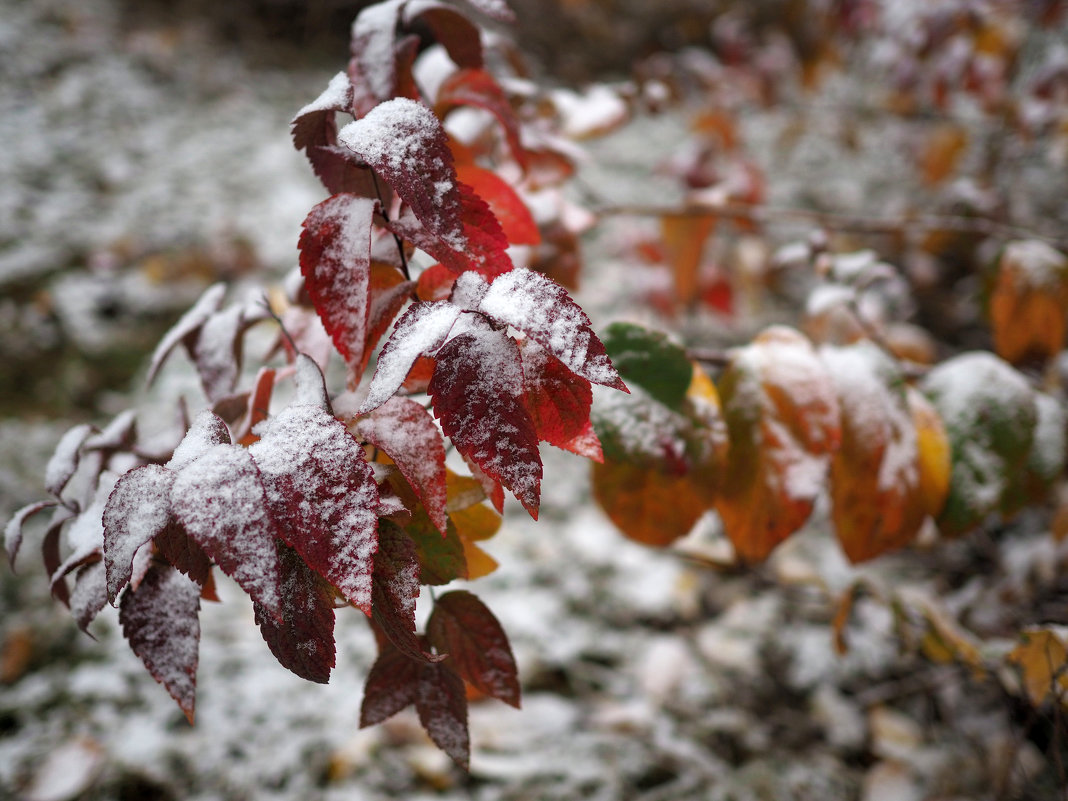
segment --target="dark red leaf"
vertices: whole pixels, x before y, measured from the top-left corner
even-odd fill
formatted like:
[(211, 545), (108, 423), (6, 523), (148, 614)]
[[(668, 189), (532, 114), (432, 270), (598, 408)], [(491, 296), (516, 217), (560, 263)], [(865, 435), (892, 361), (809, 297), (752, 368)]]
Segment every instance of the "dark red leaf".
[(177, 521), (172, 518), (170, 522), (154, 539), (154, 544), (163, 558), (202, 587), (207, 587), (210, 580), (212, 563), (205, 551), (188, 535)]
[(332, 196), (315, 206), (304, 221), (299, 243), (301, 269), (309, 296), (337, 349), (351, 369), (356, 370), (363, 364), (370, 304), (370, 256), (372, 221), (377, 201), (347, 193)]
[(518, 345), (503, 331), (489, 330), (461, 334), (448, 341), (436, 354), (437, 366), (428, 390), (443, 430), (459, 451), (478, 465), (490, 478), (499, 481), (515, 495), (533, 517), (537, 518), (542, 468), (535, 429), (523, 402), (523, 376)]
[(450, 654), (445, 663), (481, 692), (518, 708), (520, 704), (520, 691), (515, 660), (505, 632), (492, 612), (474, 595), (465, 591), (453, 591), (437, 599), (427, 626), (427, 638), (437, 652)]
[[(311, 568), (336, 587), (345, 599), (367, 613), (371, 607), (372, 558), (376, 548), (378, 494), (377, 485), (360, 446), (344, 426), (323, 408), (325, 397), (313, 404), (306, 395), (271, 419), (260, 440), (248, 448), (262, 475), (272, 518), (277, 522), (281, 538), (297, 550)], [(298, 359), (298, 369), (309, 373), (307, 383), (317, 382), (322, 392), (322, 379), (317, 367), (307, 358)]]
[(460, 69), (446, 78), (439, 89), (436, 101), (436, 109), (443, 118), (451, 108), (462, 105), (479, 107), (493, 114), (502, 126), (511, 152), (517, 163), (525, 170), (527, 161), (526, 152), (521, 143), (518, 120), (506, 95), (495, 79), (488, 73), (480, 69)]
[(445, 509), (446, 497), (445, 445), (440, 432), (429, 412), (420, 404), (408, 399), (393, 397), (358, 421), (356, 425), (357, 434), (387, 454), (395, 463), (422, 503), (435, 527), (442, 533), (447, 529), (447, 518)]
[(421, 723), (433, 742), (465, 770), (469, 767), (470, 746), (467, 717), (467, 705), (466, 690), (462, 679), (444, 663), (421, 665), (415, 704)]
[(361, 118), (382, 102), (394, 96), (396, 92), (396, 36), (400, 13), (407, 0), (390, 0), (364, 7), (353, 22), (350, 46), (352, 54), (348, 76), (354, 92), (353, 101), (353, 114)]
[[(445, 4), (429, 3), (414, 3), (405, 8), (405, 24), (410, 25), (417, 18), (427, 25), (432, 31), (434, 39), (445, 48), (453, 62), (461, 67), (470, 68), (482, 67), (483, 55), (479, 28), (463, 15)], [(414, 14), (407, 13), (414, 7), (416, 10)]]
[(157, 564), (147, 574), (136, 591), (128, 587), (121, 598), (119, 621), (132, 650), (139, 656), (152, 676), (166, 688), (192, 724), (194, 716), (195, 687), (200, 631), (198, 616), (200, 587), (171, 567)]
[(291, 130), (294, 146), (299, 150), (304, 150), (314, 171), (331, 194), (346, 191), (352, 191), (373, 197), (373, 186), (367, 169), (356, 165), (347, 151), (336, 147), (337, 137), (336, 112), (353, 112), (353, 88), (348, 75), (343, 72), (334, 76), (320, 97), (300, 110), (291, 123)]
[(589, 382), (568, 370), (561, 362), (532, 340), (528, 339), (521, 343), (526, 404), (540, 439), (553, 445), (602, 462), (603, 455), (590, 421), (590, 412), (592, 405), (592, 390)]
[(380, 525), (378, 550), (375, 555), (372, 594), (373, 600), (371, 617), (378, 628), (386, 635), (396, 648), (409, 658), (421, 661), (437, 659), (425, 652), (416, 632), (415, 621), (415, 606), (420, 593), (419, 568), (415, 546), (407, 535), (390, 522), (384, 520)]
[(418, 684), (421, 671), (421, 663), (413, 660), (387, 643), (370, 669), (365, 685), (359, 725), (362, 728), (380, 723), (415, 702), (418, 692)]
[(10, 563), (13, 568), (22, 540), (23, 534), (22, 529), (27, 520), (45, 509), (55, 507), (58, 502), (49, 500), (29, 504), (19, 509), (8, 522), (5, 527), (4, 538), (4, 546)]
[[(41, 545), (42, 559), (46, 575), (51, 577), (56, 575), (62, 562), (60, 550), (60, 536), (66, 522), (74, 517), (74, 513), (65, 507), (58, 507), (55, 512), (43, 537)], [(69, 604), (69, 592), (65, 581), (61, 577), (57, 583), (54, 579), (51, 583), (51, 594), (63, 604)]]
[(271, 651), (282, 665), (302, 678), (319, 683), (327, 683), (335, 661), (333, 590), (325, 581), (309, 568), (293, 549), (280, 543), (279, 552), (281, 567), (283, 604), (281, 622), (277, 621), (258, 604), (254, 605), (256, 622)]
[(250, 596), (277, 619), (281, 618), (283, 604), (279, 560), (276, 542), (281, 532), (268, 513), (268, 502), (259, 471), (248, 450), (235, 446), (215, 445), (180, 471), (173, 485), (171, 496), (173, 512), (188, 534), (226, 574), (232, 577)]
[(112, 604), (131, 577), (133, 558), (136, 551), (164, 531), (171, 519), (170, 504), (170, 492), (177, 474), (168, 468), (155, 464), (148, 464), (132, 470), (120, 477), (109, 497), (103, 511), (103, 546), (106, 577), (107, 598)]
[(366, 398), (358, 411), (364, 414), (385, 403), (400, 388), (418, 357), (432, 354), (442, 346), (462, 310), (449, 302), (442, 301), (433, 303), (414, 303), (398, 320), (390, 337), (379, 354), (375, 371)]

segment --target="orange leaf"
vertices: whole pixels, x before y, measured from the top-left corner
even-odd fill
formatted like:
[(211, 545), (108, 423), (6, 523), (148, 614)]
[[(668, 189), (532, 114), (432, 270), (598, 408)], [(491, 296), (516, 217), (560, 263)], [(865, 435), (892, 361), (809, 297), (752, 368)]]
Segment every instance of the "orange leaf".
[(841, 443), (831, 462), (832, 517), (842, 549), (853, 563), (870, 559), (905, 545), (916, 536), (927, 514), (919, 484), (917, 435), (901, 384), (903, 378), (897, 364), (879, 348), (867, 341), (853, 346), (822, 348), (821, 353), (837, 392), (841, 419)]
[(699, 274), (705, 243), (716, 226), (717, 218), (709, 214), (696, 214), (692, 215), (667, 215), (661, 218), (661, 233), (669, 265), (673, 275), (676, 298), (682, 305), (688, 305), (696, 299), (699, 291)]
[(1019, 667), (1025, 691), (1034, 705), (1041, 705), (1050, 695), (1064, 703), (1068, 697), (1068, 651), (1063, 640), (1053, 631), (1047, 628), (1031, 628), (1021, 632), (1022, 642), (1007, 655), (1007, 660)]
[(838, 447), (840, 435), (837, 401), (831, 381), (809, 341), (794, 329), (776, 326), (763, 332), (748, 346), (735, 351), (719, 385), (730, 440), (727, 465), (715, 506), (739, 557), (746, 562), (759, 562), (806, 521), (825, 482), (831, 453)]
[(457, 167), (458, 180), (472, 188), (474, 192), (486, 202), (497, 219), (509, 243), (514, 244), (536, 245), (540, 243), (540, 234), (536, 223), (528, 207), (512, 187), (496, 173), (473, 164), (462, 164)]
[(1068, 306), (1068, 258), (1045, 243), (1035, 240), (1009, 242), (1000, 258), (996, 282), (990, 301), (990, 311), (996, 353), (1014, 365), (1031, 358), (1045, 362), (1064, 347)]

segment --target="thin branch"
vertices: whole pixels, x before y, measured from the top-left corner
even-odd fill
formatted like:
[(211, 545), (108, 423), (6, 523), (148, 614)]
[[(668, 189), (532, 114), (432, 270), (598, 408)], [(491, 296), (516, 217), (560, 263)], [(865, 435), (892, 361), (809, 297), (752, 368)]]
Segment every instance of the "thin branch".
[[(401, 262), (401, 267), (405, 280), (411, 280), (407, 258), (404, 249), (403, 242), (399, 235), (391, 231), (393, 237), (396, 244)], [(385, 205), (383, 197), (377, 176), (373, 170), (371, 170), (371, 175), (377, 197), (379, 201), (379, 213), (388, 224), (390, 220)]]

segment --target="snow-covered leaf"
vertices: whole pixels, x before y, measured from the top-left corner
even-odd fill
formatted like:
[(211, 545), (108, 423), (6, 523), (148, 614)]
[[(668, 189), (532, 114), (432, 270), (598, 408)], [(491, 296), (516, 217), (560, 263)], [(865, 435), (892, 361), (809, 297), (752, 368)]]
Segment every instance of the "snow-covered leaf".
[(27, 520), (45, 509), (56, 507), (57, 502), (52, 500), (33, 502), (19, 509), (6, 524), (4, 534), (4, 546), (9, 562), (13, 568), (21, 545), (23, 534), (23, 526)]
[(221, 306), (226, 290), (225, 284), (218, 283), (209, 287), (200, 297), (194, 306), (189, 309), (167, 333), (156, 347), (150, 362), (146, 382), (151, 384), (165, 360), (177, 345), (184, 342), (187, 348), (191, 348), (197, 333), (211, 315), (217, 312)]
[(515, 340), (502, 331), (484, 331), (475, 330), (453, 337), (436, 354), (437, 366), (428, 390), (443, 430), (461, 454), (470, 459), (492, 479), (501, 483), (515, 495), (533, 517), (537, 518), (542, 470), (536, 430), (523, 402), (523, 374), (519, 350)]
[(130, 579), (134, 554), (141, 547), (163, 532), (171, 519), (170, 492), (177, 474), (172, 470), (156, 464), (147, 464), (127, 473), (120, 478), (107, 500), (102, 519), (104, 530), (103, 546), (106, 575), (107, 599), (113, 603), (121, 590)]
[(45, 488), (52, 495), (58, 498), (68, 482), (76, 471), (80, 457), (80, 448), (94, 431), (93, 426), (86, 424), (80, 424), (67, 431), (60, 440), (46, 466), (45, 473)]
[(1063, 350), (1068, 322), (1068, 257), (1040, 240), (1018, 240), (1007, 244), (999, 259), (996, 281), (990, 300), (990, 310), (995, 349), (1000, 356), (1013, 364), (1035, 359), (1041, 364)]
[(443, 662), (421, 665), (415, 705), (421, 723), (433, 742), (464, 769), (468, 769), (470, 754), (470, 742), (467, 719), (467, 703), (466, 690), (462, 679)]
[(104, 565), (99, 560), (84, 565), (78, 569), (69, 601), (70, 610), (77, 624), (82, 631), (88, 633), (88, 626), (109, 601), (106, 584)]
[(555, 446), (598, 461), (604, 460), (601, 447), (590, 421), (590, 412), (592, 404), (591, 384), (584, 378), (577, 376), (533, 340), (525, 339), (520, 344), (524, 383), (524, 400), (539, 439)]
[(388, 521), (383, 521), (380, 526), (378, 550), (374, 559), (374, 575), (372, 589), (373, 602), (371, 615), (374, 622), (396, 648), (408, 658), (421, 661), (437, 659), (425, 651), (416, 633), (415, 618), (415, 606), (420, 592), (419, 567), (416, 549), (409, 536)]
[(171, 567), (157, 564), (146, 575), (136, 590), (128, 586), (121, 599), (119, 621), (132, 650), (140, 657), (153, 677), (167, 689), (192, 724), (194, 715), (195, 687), (200, 631), (198, 615), (200, 587)]

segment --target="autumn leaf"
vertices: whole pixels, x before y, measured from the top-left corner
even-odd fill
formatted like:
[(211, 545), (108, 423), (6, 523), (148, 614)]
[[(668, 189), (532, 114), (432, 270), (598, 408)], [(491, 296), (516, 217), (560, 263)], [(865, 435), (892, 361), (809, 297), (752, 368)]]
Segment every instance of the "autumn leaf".
[(932, 404), (919, 390), (909, 385), (906, 390), (906, 399), (917, 434), (917, 468), (919, 488), (924, 510), (932, 517), (937, 517), (943, 509), (949, 492), (952, 468), (950, 443), (942, 421)]
[(124, 592), (120, 603), (119, 622), (132, 650), (139, 656), (152, 676), (163, 685), (192, 723), (194, 715), (195, 687), (200, 631), (198, 616), (200, 587), (171, 567), (157, 564), (150, 569), (135, 591), (131, 586)]
[(414, 544), (407, 534), (388, 521), (381, 521), (379, 535), (379, 546), (374, 558), (371, 617), (380, 630), (406, 657), (419, 661), (441, 659), (426, 652), (416, 633), (415, 620), (415, 609), (420, 590), (418, 553)]
[(467, 719), (467, 698), (463, 680), (444, 663), (421, 664), (415, 700), (415, 706), (421, 723), (433, 742), (463, 769), (468, 770), (470, 754), (470, 742)]
[(420, 663), (410, 658), (387, 642), (369, 671), (365, 684), (359, 724), (362, 728), (380, 723), (415, 702), (421, 670)]
[(121, 590), (130, 580), (135, 552), (161, 534), (171, 522), (170, 495), (177, 473), (160, 465), (148, 464), (126, 473), (119, 479), (109, 497), (103, 513), (104, 540), (103, 545), (107, 595), (109, 601), (114, 602)]
[(500, 225), (501, 231), (509, 243), (515, 245), (539, 245), (541, 238), (537, 224), (529, 208), (512, 186), (494, 172), (473, 164), (462, 164), (457, 167), (458, 179), (485, 202)]
[(601, 447), (590, 421), (590, 412), (592, 404), (591, 384), (584, 378), (577, 376), (533, 340), (525, 339), (519, 343), (522, 360), (525, 404), (536, 429), (538, 438), (555, 446), (598, 461), (603, 459)]
[(1065, 704), (1068, 699), (1068, 650), (1062, 637), (1053, 629), (1046, 627), (1029, 627), (1020, 632), (1021, 642), (1007, 655), (1006, 660), (1018, 669), (1028, 698), (1037, 708), (1049, 699)]
[(519, 122), (506, 95), (495, 79), (488, 73), (479, 69), (462, 69), (453, 73), (444, 80), (439, 88), (435, 108), (439, 116), (444, 119), (450, 110), (457, 106), (474, 106), (485, 110), (494, 115), (502, 127), (513, 158), (525, 170), (527, 166), (527, 153), (521, 142)]
[(867, 560), (903, 546), (916, 536), (926, 516), (926, 507), (920, 483), (918, 438), (905, 394), (904, 377), (896, 363), (881, 349), (868, 341), (845, 347), (823, 347), (820, 353), (837, 394), (841, 429), (840, 447), (833, 454), (830, 467), (832, 516), (839, 542), (849, 559), (854, 563)]
[(684, 348), (671, 341), (666, 334), (631, 323), (614, 323), (606, 329), (603, 341), (607, 352), (620, 375), (629, 382), (640, 386), (659, 402), (673, 409), (678, 409), (685, 398), (692, 379), (692, 366)]
[(696, 299), (699, 289), (699, 271), (706, 241), (716, 226), (717, 216), (709, 214), (681, 214), (661, 217), (661, 236), (664, 243), (668, 263), (672, 272), (676, 297), (680, 304), (685, 306), (690, 304)]
[(440, 531), (430, 522), (425, 510), (417, 510), (410, 523), (403, 527), (414, 545), (419, 567), (419, 579), (421, 584), (438, 586), (447, 584), (456, 579), (469, 579), (466, 561), (464, 544), (454, 525), (448, 525), (444, 533)]
[(450, 655), (444, 664), (451, 668), (469, 683), (485, 694), (503, 701), (516, 708), (520, 706), (520, 691), (515, 660), (505, 633), (497, 619), (477, 597), (467, 591), (453, 591), (438, 598), (427, 625), (427, 638), (436, 651)]
[(928, 135), (924, 142), (919, 161), (920, 172), (923, 179), (929, 186), (941, 183), (953, 173), (968, 144), (967, 132), (956, 123), (944, 123), (935, 127)]
[(1005, 248), (998, 262), (996, 282), (990, 300), (990, 312), (995, 350), (999, 356), (1016, 365), (1031, 360), (1043, 363), (1058, 354), (1064, 346), (1068, 316), (1068, 257), (1039, 240), (1011, 241)]
[(759, 334), (751, 344), (734, 352), (719, 384), (730, 441), (727, 465), (716, 499), (716, 508), (739, 557), (747, 562), (759, 562), (807, 520), (824, 485), (831, 455), (838, 446), (840, 435), (837, 399), (831, 379), (808, 340), (791, 328), (774, 327)]

